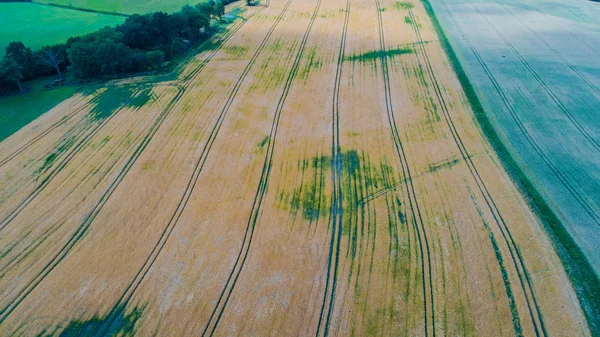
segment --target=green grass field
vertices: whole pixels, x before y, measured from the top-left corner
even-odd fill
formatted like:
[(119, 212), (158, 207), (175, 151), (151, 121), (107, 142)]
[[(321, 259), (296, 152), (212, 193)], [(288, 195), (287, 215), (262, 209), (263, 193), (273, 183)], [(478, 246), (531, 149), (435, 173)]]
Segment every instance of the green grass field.
[(0, 3), (0, 28), (2, 32), (0, 36), (0, 54), (4, 54), (4, 50), (7, 44), (12, 41), (21, 41), (27, 46), (35, 50), (45, 45), (64, 42), (70, 37), (89, 33), (106, 26), (113, 26), (124, 22), (125, 18), (116, 16), (65, 9), (27, 3)]
[(130, 14), (140, 14), (157, 11), (174, 12), (179, 10), (183, 6), (189, 4), (195, 4), (203, 1), (199, 0), (180, 0), (166, 1), (152, 0), (148, 1), (132, 0), (125, 0), (121, 1), (117, 0), (40, 0), (35, 2), (78, 7), (92, 10)]
[(76, 88), (71, 86), (67, 86), (46, 91), (33, 90), (28, 93), (7, 97), (0, 97), (0, 141), (5, 139), (61, 102), (75, 93)]

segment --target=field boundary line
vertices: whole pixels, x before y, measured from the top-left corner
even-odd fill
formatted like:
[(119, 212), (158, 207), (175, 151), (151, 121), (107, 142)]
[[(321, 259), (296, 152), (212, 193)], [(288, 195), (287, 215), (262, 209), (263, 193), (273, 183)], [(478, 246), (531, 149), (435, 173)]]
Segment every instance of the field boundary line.
[(64, 5), (53, 3), (44, 3), (36, 1), (30, 1), (29, 3), (36, 4), (34, 5), (53, 7), (64, 9), (91, 13), (107, 15), (123, 17), (129, 17), (133, 14), (127, 14), (118, 12), (114, 12), (99, 10), (92, 9), (83, 7), (79, 7), (70, 5)]
[[(440, 41), (461, 84), (478, 123), (490, 144), (497, 154), (504, 168), (515, 183), (544, 227), (571, 281), (587, 320), (588, 326), (594, 335), (600, 335), (600, 280), (584, 253), (574, 240), (558, 216), (517, 162), (503, 142), (485, 111), (477, 93), (441, 25), (429, 0), (421, 0), (438, 34)], [(477, 56), (477, 53), (459, 24), (454, 17), (446, 3), (442, 1), (442, 4), (465, 40), (469, 45), (473, 53)]]
[[(426, 49), (422, 44), (419, 44), (420, 53), (424, 59), (426, 69), (433, 86), (436, 97), (444, 116), (446, 123), (455, 143), (459, 150), (494, 220), (498, 227), (507, 246), (521, 286), (525, 298), (535, 334), (539, 337), (540, 331), (545, 337), (546, 333), (543, 321), (524, 261), (509, 229), (502, 215), (470, 155), (452, 119), (448, 105), (437, 80)], [(500, 257), (499, 252), (496, 252), (497, 260), (502, 273), (510, 308), (511, 313), (513, 317), (513, 326), (517, 335), (522, 333), (522, 328), (513, 293), (503, 261)], [(411, 19), (413, 29), (419, 41), (422, 41), (420, 30), (416, 24), (416, 20), (412, 9), (408, 9)], [(497, 247), (494, 236), (490, 233), (490, 241), (496, 251)], [(531, 297), (537, 316), (533, 313), (529, 297)], [(487, 224), (483, 218), (484, 226)], [(523, 280), (523, 276), (525, 278), (526, 286)]]

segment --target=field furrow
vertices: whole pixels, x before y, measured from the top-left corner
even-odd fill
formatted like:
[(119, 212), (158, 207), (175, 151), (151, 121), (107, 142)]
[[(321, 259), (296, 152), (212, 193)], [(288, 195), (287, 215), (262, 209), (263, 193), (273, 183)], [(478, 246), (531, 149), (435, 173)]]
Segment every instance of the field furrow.
[[(480, 125), (472, 97), (432, 19), (428, 4), (417, 0), (273, 0), (253, 6), (230, 5), (240, 17), (202, 46), (200, 54), (188, 57), (176, 76), (143, 76), (119, 80), (78, 93), (0, 143), (0, 335), (47, 336), (432, 336), (591, 336), (588, 309), (542, 222), (509, 174)], [(495, 63), (480, 47), (485, 36), (465, 30), (463, 18), (453, 13), (459, 0), (438, 0), (473, 55), (466, 66), (478, 65), (498, 96), (485, 104), (499, 103), (508, 113), (497, 120), (513, 120), (523, 139), (510, 146), (531, 145), (546, 174), (551, 173), (592, 220), (597, 214), (595, 158), (577, 167), (551, 150), (577, 138), (579, 156), (592, 155), (597, 149), (596, 131), (592, 113), (592, 96), (566, 97), (544, 68), (528, 61), (533, 51), (514, 42), (515, 34), (481, 3), (465, 1), (459, 6), (471, 6), (490, 41), (509, 59), (506, 64)], [(600, 85), (593, 71), (580, 68), (578, 56), (559, 45), (539, 25), (544, 9), (530, 22), (523, 20), (508, 0), (502, 2), (503, 12), (531, 34), (532, 41), (544, 48), (573, 81), (597, 98)], [(561, 120), (543, 130), (532, 127), (535, 116), (522, 113), (542, 104), (549, 119)], [(561, 127), (573, 137), (548, 145), (543, 134)], [(527, 74), (527, 80), (508, 86), (515, 71)], [(572, 107), (573, 100), (586, 101), (581, 111)], [(527, 85), (537, 86), (529, 92), (517, 90)], [(587, 38), (570, 31), (579, 43)]]

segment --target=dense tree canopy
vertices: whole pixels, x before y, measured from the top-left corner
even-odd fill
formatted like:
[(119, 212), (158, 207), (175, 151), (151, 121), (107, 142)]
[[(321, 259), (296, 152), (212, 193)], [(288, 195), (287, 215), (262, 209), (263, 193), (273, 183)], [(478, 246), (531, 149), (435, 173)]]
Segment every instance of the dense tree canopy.
[(62, 71), (68, 67), (76, 78), (89, 78), (109, 76), (116, 77), (125, 73), (157, 69), (190, 46), (209, 37), (211, 30), (211, 20), (216, 19), (220, 20), (224, 14), (224, 5), (233, 1), (225, 0), (217, 2), (213, 1), (192, 6), (185, 6), (178, 12), (171, 14), (158, 12), (142, 15), (132, 15), (121, 25), (114, 28), (106, 27), (90, 34), (71, 38), (64, 44), (44, 47), (35, 53), (20, 42), (12, 42), (7, 46), (0, 73), (0, 93), (14, 90), (15, 85), (20, 87), (20, 81), (56, 74), (62, 79)]

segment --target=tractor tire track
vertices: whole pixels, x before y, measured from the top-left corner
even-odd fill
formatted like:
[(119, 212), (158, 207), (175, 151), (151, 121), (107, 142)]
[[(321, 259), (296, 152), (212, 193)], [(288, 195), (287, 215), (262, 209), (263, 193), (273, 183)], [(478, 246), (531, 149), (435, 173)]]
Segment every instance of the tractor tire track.
[[(234, 86), (212, 129), (206, 144), (202, 150), (201, 154), (195, 165), (193, 173), (179, 202), (176, 209), (151, 252), (113, 308), (108, 315), (106, 323), (99, 327), (100, 331), (100, 335), (104, 334), (111, 326), (117, 318), (119, 309), (127, 305), (151, 268), (161, 252), (183, 213), (198, 181), (199, 177), (221, 127), (245, 79), (265, 47), (275, 29), (287, 11), (291, 0), (289, 0), (248, 63)], [(216, 51), (210, 55), (210, 59), (218, 52)], [(221, 45), (222, 45), (232, 36), (230, 35)]]
[[(343, 195), (341, 177), (342, 172), (339, 117), (341, 81), (343, 66), (351, 5), (351, 0), (346, 1), (345, 15), (339, 49), (332, 101), (332, 122), (331, 175), (333, 190), (332, 200), (329, 223), (331, 224), (331, 233), (330, 246), (328, 256), (326, 281), (320, 313), (316, 332), (316, 336), (319, 337), (322, 330), (324, 337), (328, 336), (335, 302), (335, 295), (337, 284), (339, 266), (340, 246), (342, 236), (343, 224)], [(325, 312), (327, 311), (325, 321), (323, 321)]]
[(570, 183), (568, 178), (561, 171), (547, 156), (531, 135), (514, 108), (507, 94), (495, 78), (485, 62), (468, 37), (450, 10), (446, 3), (442, 1), (443, 5), (456, 26), (459, 30), (464, 40), (468, 45), (473, 54), (491, 82), (503, 103), (511, 115), (517, 126), (527, 141), (533, 149), (561, 183), (597, 225), (600, 226), (600, 216), (577, 191)]
[(66, 256), (87, 231), (89, 227), (127, 174), (140, 156), (164, 121), (170, 113), (178, 100), (182, 95), (184, 91), (181, 87), (178, 87), (178, 92), (154, 122), (150, 129), (120, 172), (116, 178), (102, 196), (100, 200), (81, 225), (75, 231), (65, 244), (61, 248), (32, 280), (17, 294), (16, 298), (7, 305), (0, 309), (0, 324), (2, 324), (6, 319), (18, 306), (45, 278)]
[[(423, 294), (424, 326), (424, 332), (425, 336), (429, 336), (430, 325), (432, 336), (436, 337), (435, 312), (435, 308), (430, 246), (414, 185), (408, 161), (396, 123), (391, 92), (391, 86), (388, 69), (388, 59), (384, 52), (387, 50), (385, 40), (381, 6), (379, 0), (375, 0), (377, 9), (379, 35), (381, 55), (382, 71), (384, 82), (384, 89), (386, 101), (386, 110), (393, 140), (399, 160), (402, 166), (402, 171), (411, 213), (413, 214), (412, 220), (418, 243), (422, 276), (421, 282)], [(428, 317), (431, 317), (431, 325)]]
[[(600, 152), (600, 143), (591, 136), (587, 131), (571, 113), (562, 101), (543, 80), (535, 70), (531, 67), (527, 61), (521, 54), (503, 34), (475, 4), (469, 1), (465, 1), (472, 6), (482, 19), (484, 19), (489, 26), (505, 43), (519, 59), (529, 72), (544, 89), (544, 90), (552, 100), (559, 108), (563, 113), (573, 124), (578, 130), (595, 149), (598, 152)], [(566, 64), (569, 65), (568, 61)]]
[(70, 120), (75, 116), (86, 108), (88, 104), (84, 104), (83, 106), (76, 109), (66, 116), (60, 120), (56, 122), (47, 129), (40, 134), (36, 136), (32, 139), (0, 161), (0, 168), (25, 151), (47, 135)]
[(23, 200), (0, 222), (0, 232), (25, 209), (51, 182), (71, 161), (79, 152), (83, 148), (92, 140), (94, 136), (116, 116), (122, 109), (123, 106), (122, 105), (108, 117), (98, 124), (79, 141), (60, 162), (46, 177), (42, 179), (41, 183)]
[[(318, 0), (295, 57), (294, 61), (287, 78), (274, 115), (269, 136), (259, 184), (256, 191), (250, 215), (248, 219), (244, 236), (236, 261), (229, 275), (224, 287), (203, 331), (202, 336), (213, 336), (223, 315), (250, 252), (251, 246), (263, 201), (268, 189), (279, 125), (284, 106), (299, 68), (306, 45), (321, 4), (321, 0)], [(281, 18), (291, 2), (291, 0), (287, 3), (280, 17)]]
[[(512, 262), (519, 279), (520, 285), (526, 300), (527, 306), (531, 320), (536, 336), (546, 336), (546, 332), (544, 323), (530, 279), (525, 264), (518, 248), (508, 227), (479, 172), (465, 146), (451, 117), (448, 105), (437, 80), (426, 49), (422, 43), (418, 43), (420, 52), (425, 62), (425, 67), (433, 86), (438, 103), (443, 113), (445, 121), (460, 152), (463, 159), (476, 183), (478, 188), (486, 203), (486, 204), (496, 223), (508, 248)], [(412, 9), (408, 9), (409, 15), (411, 19), (413, 28), (419, 42), (423, 41), (419, 28), (416, 24), (415, 18)], [(507, 297), (511, 292), (509, 286), (507, 289)], [(466, 36), (462, 36), (467, 40)]]
[[(68, 215), (65, 215), (52, 226), (47, 229), (36, 239), (30, 243), (20, 252), (11, 258), (5, 266), (0, 268), (0, 280), (4, 277), (12, 267), (22, 262), (30, 253), (36, 249), (57, 230), (61, 227), (60, 223), (67, 219)], [(66, 200), (82, 185), (88, 181), (106, 162), (100, 162), (96, 165), (88, 170), (89, 171), (76, 185), (72, 187), (70, 192), (62, 198)], [(66, 177), (64, 182), (55, 188), (59, 189), (68, 181), (70, 176), (76, 176), (85, 166), (89, 159), (84, 158), (81, 165), (74, 169), (69, 177)], [(118, 142), (110, 147), (108, 152), (112, 153), (126, 142), (130, 133), (125, 133)], [(121, 157), (118, 157), (105, 171), (106, 173), (103, 177), (112, 171), (114, 167), (118, 164)], [(133, 146), (138, 143), (138, 140), (143, 137), (143, 133), (139, 133), (141, 134), (132, 141), (130, 145), (123, 150), (126, 152)], [(10, 251), (12, 248), (20, 243), (23, 237), (19, 240), (15, 240), (13, 247), (9, 247), (6, 251)], [(141, 118), (133, 125), (133, 129), (137, 127), (143, 122)], [(104, 148), (104, 145), (94, 150), (96, 152)], [(0, 251), (0, 257), (4, 256), (2, 251)], [(37, 225), (32, 224), (33, 228)], [(77, 209), (72, 207), (71, 210)], [(93, 152), (90, 156), (92, 158)], [(95, 185), (92, 190), (96, 187)]]
[[(193, 80), (223, 46), (234, 34), (230, 34), (227, 38), (220, 43), (218, 47), (213, 50), (206, 59), (204, 59), (194, 72), (194, 76), (189, 77), (183, 84), (175, 83), (170, 85), (177, 88), (178, 92), (165, 107), (148, 132), (141, 143), (122, 169), (117, 177), (104, 193), (99, 201), (94, 208), (61, 249), (51, 259), (36, 276), (20, 291), (12, 302), (0, 309), (0, 326), (6, 319), (18, 306), (68, 254), (74, 246), (84, 235), (89, 227), (117, 188), (145, 149), (164, 121), (170, 114)], [(235, 31), (239, 30), (239, 25)]]
[(600, 89), (595, 85), (589, 81), (585, 75), (584, 75), (572, 64), (555, 48), (544, 38), (535, 30), (524, 21), (517, 15), (514, 12), (510, 7), (502, 3), (502, 7), (507, 11), (524, 27), (535, 36), (539, 40), (551, 50), (558, 57), (583, 81), (598, 95), (600, 95)]

